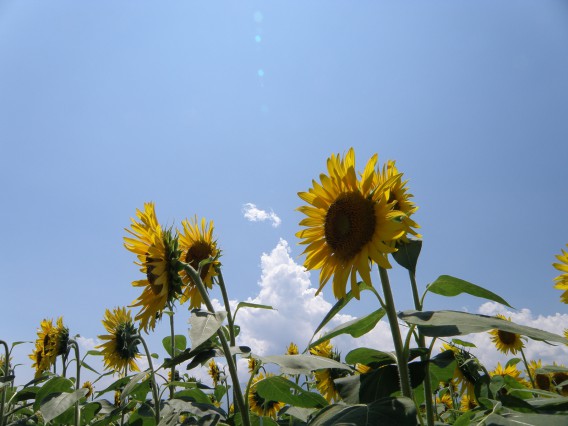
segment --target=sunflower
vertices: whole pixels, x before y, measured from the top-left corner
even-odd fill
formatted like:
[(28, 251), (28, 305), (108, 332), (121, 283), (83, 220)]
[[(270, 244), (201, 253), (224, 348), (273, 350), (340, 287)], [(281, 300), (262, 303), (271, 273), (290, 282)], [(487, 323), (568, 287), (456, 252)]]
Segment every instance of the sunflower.
[(94, 390), (94, 388), (91, 382), (89, 381), (85, 381), (82, 386), (82, 388), (84, 388), (88, 390), (87, 394), (85, 396), (86, 400), (87, 399), (93, 394)]
[(403, 237), (401, 237), (401, 241), (408, 242), (407, 233), (419, 238), (423, 237), (413, 229), (421, 227), (410, 217), (419, 209), (410, 199), (414, 196), (408, 193), (407, 182), (402, 180), (402, 175), (398, 170), (393, 160), (390, 160), (383, 166), (382, 173), (377, 173), (378, 183), (385, 182), (389, 182), (386, 188), (388, 203), (394, 203), (393, 209), (405, 213), (402, 217), (402, 222), (405, 233)]
[[(563, 396), (568, 396), (568, 385), (563, 383), (568, 381), (568, 373), (563, 371), (556, 371), (551, 374), (552, 385), (551, 387)], [(562, 364), (560, 367), (564, 367)], [(556, 366), (556, 363), (553, 364)]]
[(299, 351), (297, 346), (295, 343), (291, 342), (286, 351), (286, 355), (298, 355), (299, 353)]
[(57, 325), (54, 327), (52, 319), (43, 319), (37, 332), (36, 344), (32, 353), (28, 356), (34, 361), (32, 365), (36, 370), (35, 377), (39, 377), (43, 372), (49, 370), (55, 363), (57, 356), (65, 354), (67, 350), (68, 336), (69, 334), (68, 329), (63, 326), (62, 317), (57, 319)]
[(355, 370), (360, 374), (365, 374), (370, 372), (374, 369), (364, 364), (358, 363), (356, 363), (355, 366)]
[(440, 397), (436, 397), (436, 404), (443, 405), (444, 409), (444, 411), (446, 411), (453, 408), (453, 401), (450, 392), (446, 392)]
[(456, 367), (453, 374), (453, 377), (450, 381), (449, 385), (455, 387), (460, 395), (466, 394), (470, 396), (474, 396), (474, 391), (475, 383), (479, 380), (481, 376), (479, 372), (480, 368), (479, 363), (475, 357), (465, 350), (458, 347), (452, 344), (443, 344), (442, 351), (452, 350), (456, 363)]
[(248, 360), (248, 370), (250, 374), (252, 374), (256, 371), (260, 364), (260, 360), (256, 359), (257, 358), (250, 357)]
[(554, 279), (555, 283), (554, 287), (561, 290), (564, 290), (564, 292), (561, 296), (561, 301), (566, 304), (568, 304), (568, 253), (562, 249), (562, 254), (555, 257), (562, 263), (554, 263), (553, 266), (558, 270), (563, 273)]
[(521, 372), (517, 368), (516, 364), (512, 363), (508, 363), (503, 369), (499, 361), (496, 367), (493, 371), (489, 372), (490, 376), (493, 377), (498, 375), (503, 377), (508, 376), (514, 379), (521, 384), (527, 387), (530, 387), (530, 383), (529, 383), (521, 376)]
[(307, 245), (303, 253), (307, 255), (304, 264), (307, 270), (320, 269), (318, 294), (333, 275), (333, 294), (338, 299), (346, 295), (347, 281), (350, 277), (352, 293), (359, 299), (359, 288), (357, 284), (357, 274), (371, 286), (370, 268), (373, 261), (383, 268), (391, 268), (387, 255), (397, 250), (393, 247), (394, 241), (406, 234), (401, 220), (405, 213), (393, 209), (394, 202), (388, 203), (388, 188), (397, 177), (393, 177), (375, 186), (377, 180), (375, 169), (377, 158), (376, 154), (370, 158), (359, 181), (355, 169), (355, 155), (352, 147), (342, 160), (341, 155), (332, 155), (327, 161), (328, 175), (320, 174), (321, 184), (313, 181), (313, 187), (306, 192), (297, 193), (307, 204), (296, 209), (307, 216), (299, 224), (308, 227), (296, 233), (302, 244)]
[(542, 364), (541, 360), (535, 361), (536, 360), (531, 360), (528, 365), (527, 375), (533, 378), (536, 388), (539, 389), (548, 391), (553, 390), (551, 386), (552, 380), (552, 374), (548, 373), (545, 374), (541, 373), (537, 373), (538, 369), (542, 368)]
[(313, 347), (309, 350), (312, 355), (320, 356), (328, 358), (330, 358), (332, 353), (333, 347), (330, 341), (331, 340), (327, 340)]
[[(213, 239), (213, 232), (214, 226), (212, 220), (206, 225), (206, 220), (202, 217), (200, 227), (196, 216), (191, 222), (187, 220), (182, 221), (183, 232), (179, 236), (179, 245), (181, 252), (181, 260), (189, 264), (197, 271), (201, 262), (210, 258), (214, 259), (212, 262), (205, 264), (202, 268), (200, 275), (201, 280), (207, 288), (211, 289), (213, 285), (213, 279), (217, 274), (217, 268), (220, 264), (218, 259), (220, 252), (217, 246), (216, 240)], [(190, 299), (190, 309), (198, 308), (202, 305), (203, 301), (202, 297), (196, 285), (183, 269), (180, 274), (186, 287), (181, 298), (181, 304)]]
[(214, 386), (217, 386), (218, 383), (221, 375), (220, 370), (218, 366), (215, 361), (215, 360), (212, 359), (209, 364), (208, 372), (209, 376), (213, 379)]
[[(507, 354), (510, 352), (514, 354), (523, 349), (524, 345), (520, 335), (515, 333), (505, 331), (496, 329), (490, 331), (492, 341), (500, 352)], [(498, 313), (496, 317), (504, 320), (511, 321), (510, 317), (508, 318)]]
[(127, 249), (137, 255), (138, 260), (137, 264), (141, 266), (140, 271), (146, 275), (146, 279), (133, 281), (132, 285), (136, 287), (143, 287), (143, 293), (134, 301), (132, 306), (142, 307), (134, 319), (140, 322), (140, 327), (145, 331), (155, 328), (157, 318), (168, 304), (173, 302), (181, 293), (181, 280), (178, 275), (179, 267), (176, 261), (179, 256), (177, 237), (173, 235), (171, 229), (163, 231), (157, 220), (153, 203), (145, 203), (143, 212), (137, 209), (136, 214), (139, 220), (132, 219), (131, 229), (125, 230), (135, 238), (124, 237), (124, 244)]
[[(252, 380), (248, 395), (248, 399), (249, 405), (251, 411), (259, 416), (269, 416), (275, 419), (278, 412), (285, 404), (277, 401), (267, 400), (260, 396), (257, 392), (257, 383), (266, 378), (262, 373), (256, 377)], [(271, 377), (275, 375), (270, 373), (266, 373), (266, 377)]]
[(50, 350), (54, 352), (56, 356), (63, 355), (67, 354), (69, 339), (69, 329), (63, 325), (63, 317), (59, 317), (56, 322), (56, 326), (54, 328), (51, 340), (51, 346)]
[(141, 358), (138, 349), (138, 332), (132, 318), (130, 310), (122, 307), (120, 308), (114, 308), (112, 312), (106, 308), (104, 318), (102, 322), (109, 334), (107, 335), (99, 335), (98, 337), (105, 342), (96, 347), (102, 349), (103, 358), (104, 364), (106, 369), (112, 369), (121, 374), (127, 374), (128, 370), (133, 371), (140, 371), (135, 359)]
[(463, 394), (461, 398), (460, 405), (460, 411), (468, 411), (472, 410), (478, 406), (478, 404), (474, 396), (471, 396), (467, 394)]
[[(348, 373), (344, 370), (332, 368), (330, 369), (315, 370), (314, 375), (317, 389), (328, 402), (340, 400), (340, 396), (335, 384), (334, 380), (343, 377), (345, 377)], [(340, 354), (334, 350), (329, 340), (327, 340), (310, 349), (310, 353), (313, 355), (329, 358), (340, 362)]]

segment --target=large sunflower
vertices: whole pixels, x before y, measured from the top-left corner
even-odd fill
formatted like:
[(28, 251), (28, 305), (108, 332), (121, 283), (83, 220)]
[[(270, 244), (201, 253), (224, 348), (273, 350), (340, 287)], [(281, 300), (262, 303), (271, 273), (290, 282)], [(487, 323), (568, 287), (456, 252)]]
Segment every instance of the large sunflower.
[(333, 275), (333, 292), (336, 298), (345, 297), (347, 281), (350, 277), (352, 293), (359, 299), (359, 288), (356, 284), (358, 274), (366, 283), (371, 284), (370, 272), (371, 262), (375, 262), (383, 268), (391, 268), (387, 255), (396, 251), (392, 243), (403, 236), (405, 232), (402, 220), (404, 213), (393, 209), (394, 202), (388, 203), (388, 188), (397, 177), (393, 177), (377, 185), (376, 169), (377, 155), (371, 156), (359, 180), (355, 168), (355, 155), (352, 147), (343, 159), (338, 155), (332, 155), (327, 162), (328, 175), (320, 174), (321, 184), (313, 181), (313, 187), (306, 192), (298, 193), (299, 197), (309, 204), (296, 209), (306, 215), (299, 225), (307, 227), (296, 234), (307, 246), (303, 253), (307, 255), (304, 265), (308, 270), (320, 269), (318, 294)]
[[(248, 397), (249, 406), (251, 411), (259, 416), (269, 416), (275, 419), (278, 412), (284, 405), (284, 403), (265, 399), (259, 395), (256, 388), (258, 383), (265, 378), (264, 374), (261, 373), (253, 379), (249, 390)], [(266, 377), (271, 377), (273, 374), (267, 372)]]
[(402, 217), (402, 223), (404, 227), (405, 235), (401, 237), (401, 241), (408, 241), (407, 234), (411, 234), (418, 238), (422, 237), (413, 229), (421, 227), (410, 217), (419, 209), (410, 199), (414, 196), (408, 190), (407, 185), (408, 181), (402, 181), (402, 175), (398, 170), (393, 160), (390, 160), (383, 166), (382, 173), (377, 173), (378, 183), (389, 182), (386, 188), (388, 203), (394, 203), (393, 209), (400, 211), (406, 215)]
[(163, 230), (157, 220), (153, 203), (145, 203), (143, 212), (137, 209), (136, 214), (139, 220), (132, 219), (131, 229), (125, 230), (135, 238), (124, 237), (126, 248), (137, 255), (138, 259), (135, 263), (141, 266), (140, 271), (146, 275), (146, 279), (133, 281), (132, 285), (136, 287), (143, 287), (142, 294), (134, 301), (132, 307), (141, 306), (140, 310), (134, 319), (140, 322), (140, 327), (146, 331), (155, 328), (157, 319), (168, 304), (173, 302), (181, 292), (181, 281), (178, 274), (179, 268), (176, 261), (179, 256), (177, 237), (172, 235), (171, 230)]
[(40, 376), (42, 372), (49, 370), (54, 365), (58, 355), (65, 355), (67, 348), (69, 333), (68, 329), (64, 327), (62, 317), (58, 317), (55, 327), (52, 319), (43, 319), (37, 332), (37, 336), (35, 347), (32, 353), (28, 356), (34, 361), (32, 365), (36, 370), (36, 377)]
[[(520, 335), (515, 333), (505, 331), (497, 329), (494, 329), (489, 332), (492, 335), (491, 339), (494, 344), (499, 351), (505, 354), (511, 353), (514, 354), (523, 349), (524, 345)], [(510, 321), (510, 319), (501, 314), (497, 314), (497, 317), (504, 320)]]
[(102, 322), (105, 328), (109, 334), (97, 336), (102, 340), (106, 341), (97, 347), (102, 349), (103, 358), (104, 364), (106, 369), (112, 369), (120, 374), (126, 374), (128, 370), (133, 371), (140, 371), (135, 359), (140, 358), (140, 354), (138, 350), (138, 332), (131, 315), (130, 311), (123, 307), (118, 308), (114, 308), (112, 312), (106, 308), (104, 318)]
[[(212, 288), (213, 284), (213, 279), (217, 274), (216, 270), (219, 264), (218, 257), (220, 253), (217, 247), (216, 240), (213, 239), (213, 220), (206, 224), (205, 218), (201, 218), (200, 227), (196, 216), (191, 222), (187, 220), (182, 221), (183, 232), (179, 236), (179, 245), (181, 252), (181, 260), (187, 263), (197, 270), (200, 262), (211, 258), (215, 259), (210, 263), (205, 264), (202, 268), (200, 275), (201, 280), (208, 288)], [(198, 308), (202, 305), (203, 301), (202, 297), (196, 285), (183, 269), (180, 274), (186, 287), (181, 298), (181, 304), (190, 299), (190, 309)]]
[(561, 301), (566, 304), (568, 304), (568, 253), (562, 249), (562, 254), (555, 257), (562, 263), (554, 263), (553, 266), (558, 270), (562, 272), (562, 274), (556, 277), (554, 280), (556, 282), (554, 287), (564, 291), (561, 297)]

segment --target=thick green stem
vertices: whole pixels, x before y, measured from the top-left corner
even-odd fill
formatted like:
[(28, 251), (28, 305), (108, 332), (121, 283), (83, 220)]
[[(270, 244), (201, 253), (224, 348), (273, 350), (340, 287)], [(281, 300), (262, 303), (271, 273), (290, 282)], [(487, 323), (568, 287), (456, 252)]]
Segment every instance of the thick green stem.
[[(173, 359), (176, 355), (176, 350), (175, 339), (174, 326), (173, 309), (171, 309), (172, 313), (169, 317), (170, 321), (171, 343), (171, 355)], [(175, 380), (175, 366), (174, 364), (171, 368), (170, 377), (170, 382), (176, 381)], [(174, 398), (173, 397), (174, 390), (174, 386), (170, 384), (169, 389), (170, 399)]]
[[(74, 339), (70, 339), (68, 343), (68, 347), (73, 347), (75, 353), (76, 369), (76, 376), (75, 389), (79, 391), (80, 385), (80, 374), (81, 362), (78, 343)], [(75, 426), (80, 426), (80, 419), (79, 400), (75, 404)], [(67, 356), (64, 357), (64, 363), (65, 363)]]
[(3, 368), (4, 372), (4, 387), (0, 391), (2, 394), (0, 405), (0, 426), (4, 426), (4, 410), (6, 398), (6, 390), (8, 381), (9, 371), (9, 356), (10, 352), (7, 343), (1, 340), (0, 339), (0, 344), (4, 345), (5, 352), (5, 356)]
[(385, 308), (389, 322), (393, 339), (399, 372), (400, 384), (402, 393), (404, 397), (412, 398), (412, 393), (410, 383), (408, 364), (408, 357), (404, 355), (404, 350), (400, 331), (398, 323), (398, 319), (387, 271), (383, 268), (379, 266), (379, 271), (385, 302)]
[(531, 382), (533, 389), (536, 389), (536, 386), (533, 375), (531, 373), (526, 357), (522, 348), (521, 346), (520, 350), (526, 370)]
[[(429, 361), (430, 353), (421, 356), (421, 360), (423, 363), (425, 372), (424, 385), (425, 401), (427, 422), (428, 426), (434, 426), (434, 416), (432, 396), (433, 397), (431, 380), (429, 370)], [(415, 271), (409, 269), (409, 273), (415, 307), (416, 310), (421, 311), (422, 309), (422, 304), (419, 296), (418, 289), (415, 277)], [(418, 345), (423, 348), (426, 347), (425, 338), (418, 328)]]
[[(237, 373), (236, 365), (231, 354), (230, 347), (223, 332), (220, 328), (217, 333), (223, 349), (231, 377), (236, 398), (238, 408), (241, 413), (244, 426), (250, 426), (250, 422), (248, 410), (246, 410), (244, 399), (240, 386)], [(196, 270), (188, 264), (184, 263), (183, 264), (184, 269), (198, 289), (209, 312), (215, 312), (206, 290), (205, 286)]]
[(141, 342), (144, 348), (146, 356), (148, 360), (151, 376), (150, 381), (151, 379), (152, 391), (154, 400), (155, 408), (155, 412), (156, 424), (160, 424), (160, 401), (156, 382), (155, 373), (153, 366), (151, 354), (145, 341), (140, 334), (134, 337)]

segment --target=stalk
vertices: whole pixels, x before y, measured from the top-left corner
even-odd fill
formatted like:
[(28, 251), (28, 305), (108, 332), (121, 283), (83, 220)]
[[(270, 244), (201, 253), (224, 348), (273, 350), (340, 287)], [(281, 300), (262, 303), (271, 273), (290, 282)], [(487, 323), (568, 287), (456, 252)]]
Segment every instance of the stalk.
[(146, 356), (148, 360), (151, 376), (152, 391), (155, 405), (155, 410), (156, 424), (160, 424), (160, 403), (155, 375), (155, 371), (153, 367), (152, 358), (150, 352), (146, 343), (142, 336), (138, 334), (133, 337), (138, 340), (142, 343), (144, 348)]
[[(424, 384), (426, 411), (427, 422), (428, 426), (434, 426), (434, 414), (432, 400), (432, 386), (429, 371), (429, 360), (430, 352), (427, 354), (421, 356), (421, 360), (424, 364), (425, 373)], [(422, 305), (418, 291), (415, 275), (415, 271), (409, 269), (409, 274), (412, 290), (415, 308), (415, 309), (422, 312)], [(425, 339), (419, 328), (418, 331), (418, 343), (420, 347), (426, 347)]]
[(4, 346), (5, 351), (4, 372), (4, 382), (5, 384), (1, 391), (2, 392), (2, 396), (0, 404), (0, 426), (4, 426), (4, 411), (6, 396), (6, 388), (8, 380), (9, 372), (9, 348), (6, 342), (0, 339), (0, 343)]
[[(78, 344), (74, 339), (70, 339), (67, 346), (72, 346), (74, 350), (75, 354), (76, 366), (76, 378), (75, 387), (78, 391), (80, 387), (80, 370), (81, 364), (80, 359), (79, 348)], [(78, 399), (75, 403), (75, 426), (80, 426), (80, 417), (79, 402)]]
[(385, 309), (388, 317), (396, 353), (400, 384), (403, 396), (407, 397), (412, 399), (412, 393), (410, 383), (408, 364), (408, 357), (404, 355), (404, 350), (400, 330), (398, 324), (398, 319), (387, 271), (383, 267), (379, 266), (379, 272), (385, 300)]
[[(250, 426), (249, 411), (244, 409), (246, 408), (243, 395), (239, 382), (235, 363), (231, 355), (230, 348), (223, 332), (220, 328), (217, 332), (217, 336), (221, 342), (233, 384), (237, 405), (241, 413), (244, 426)], [(192, 281), (197, 287), (209, 312), (214, 312), (214, 308), (210, 300), (205, 287), (198, 273), (191, 265), (182, 262), (183, 267), (187, 274), (191, 277)]]
[[(172, 313), (169, 317), (170, 322), (171, 342), (171, 353), (172, 359), (175, 357), (176, 353), (174, 326), (173, 309), (169, 309), (173, 312)], [(170, 382), (176, 381), (175, 380), (175, 365), (172, 365), (171, 370), (171, 377)], [(174, 398), (173, 397), (174, 390), (174, 386), (170, 385), (169, 388), (170, 399)]]
[(522, 348), (521, 346), (520, 350), (522, 357), (523, 361), (525, 365), (526, 370), (531, 382), (533, 389), (536, 389), (536, 385), (532, 374), (531, 373), (526, 357)]

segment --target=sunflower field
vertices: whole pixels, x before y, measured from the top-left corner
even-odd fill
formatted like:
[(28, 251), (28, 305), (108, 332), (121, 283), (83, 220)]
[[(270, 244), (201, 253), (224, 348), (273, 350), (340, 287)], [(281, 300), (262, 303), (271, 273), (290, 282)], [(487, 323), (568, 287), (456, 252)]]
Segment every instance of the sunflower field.
[[(326, 169), (307, 191), (298, 194), (303, 203), (297, 210), (305, 216), (296, 235), (304, 248), (304, 268), (319, 272), (319, 293), (329, 282), (337, 300), (303, 347), (292, 341), (283, 354), (259, 355), (252, 344), (242, 340), (237, 316), (241, 309), (279, 309), (275, 307), (240, 301), (232, 311), (222, 272), (222, 255), (215, 236), (213, 222), (196, 216), (182, 221), (180, 228), (167, 228), (159, 223), (153, 202), (146, 203), (136, 214), (124, 238), (124, 247), (134, 255), (140, 272), (131, 285), (140, 289), (140, 296), (128, 305), (121, 301), (107, 309), (101, 323), (105, 330), (96, 349), (80, 354), (80, 347), (61, 317), (40, 322), (34, 348), (29, 355), (36, 375), (29, 383), (15, 384), (20, 367), (12, 357), (13, 348), (25, 342), (0, 342), (0, 425), (161, 425), (409, 425), (568, 425), (568, 369), (559, 361), (550, 365), (525, 357), (525, 342), (531, 339), (554, 345), (568, 345), (567, 337), (517, 324), (503, 316), (488, 316), (450, 310), (429, 311), (424, 305), (427, 293), (450, 297), (463, 294), (510, 306), (504, 298), (483, 287), (450, 275), (441, 275), (421, 291), (415, 277), (423, 241), (413, 216), (417, 209), (405, 179), (392, 160), (380, 166), (376, 153), (358, 170), (353, 148), (344, 153), (329, 156)], [(383, 318), (389, 323), (394, 352), (368, 347), (353, 348), (343, 358), (334, 347), (333, 338), (346, 334), (358, 338), (370, 332)], [(509, 358), (490, 372), (476, 357), (476, 346), (461, 336), (488, 332), (495, 349)], [(354, 299), (371, 298), (377, 310), (329, 330), (328, 323)], [(396, 307), (388, 272), (393, 267), (406, 269), (413, 303), (412, 307)], [(160, 321), (169, 321), (171, 333), (162, 340), (167, 356), (161, 361), (145, 341)], [(553, 266), (562, 273), (555, 279), (555, 287), (563, 292), (561, 301), (568, 304), (568, 254), (563, 249)], [(186, 316), (190, 327), (188, 334), (175, 334), (174, 315)], [(212, 302), (213, 291), (221, 295), (225, 308), (216, 311)], [(104, 372), (90, 366), (93, 356), (103, 360)], [(206, 371), (209, 381), (197, 380), (196, 370)], [(247, 364), (247, 372), (237, 371), (238, 359)], [(84, 382), (85, 371), (94, 379)]]

